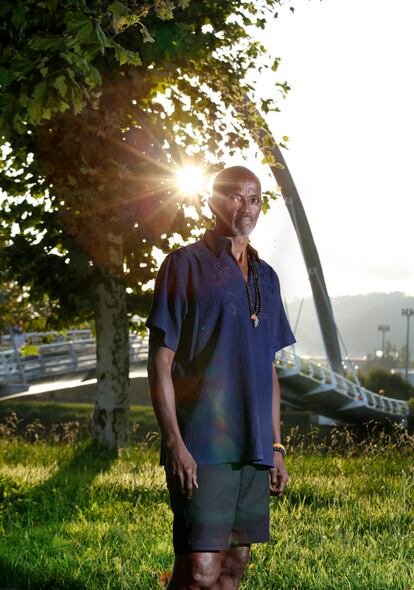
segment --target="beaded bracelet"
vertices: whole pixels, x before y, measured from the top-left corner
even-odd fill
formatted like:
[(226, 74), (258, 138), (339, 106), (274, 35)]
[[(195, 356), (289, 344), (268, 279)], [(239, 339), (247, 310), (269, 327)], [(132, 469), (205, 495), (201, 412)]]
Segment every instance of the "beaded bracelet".
[(286, 448), (280, 443), (273, 443), (273, 452), (279, 452), (281, 453), (284, 458), (286, 454)]

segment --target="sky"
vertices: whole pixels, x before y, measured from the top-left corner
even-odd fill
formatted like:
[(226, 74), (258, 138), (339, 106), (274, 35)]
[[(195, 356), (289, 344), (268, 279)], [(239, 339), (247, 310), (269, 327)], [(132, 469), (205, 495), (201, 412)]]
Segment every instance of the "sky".
[[(301, 197), (320, 256), (328, 291), (331, 296), (400, 291), (414, 296), (414, 258), (411, 247), (414, 230), (414, 189), (411, 176), (414, 132), (414, 78), (413, 74), (414, 36), (411, 31), (414, 20), (414, 0), (293, 0), (294, 14), (285, 6), (260, 35), (270, 55), (282, 58), (277, 77), (279, 81), (287, 80), (291, 88), (286, 99), (280, 101), (281, 112), (269, 117), (268, 122), (276, 138), (289, 135), (289, 150), (284, 155)], [(266, 215), (262, 215), (251, 237), (252, 243), (279, 274), (284, 298), (288, 301), (295, 297), (311, 296), (311, 290), (300, 248), (283, 199), (279, 198)], [(259, 91), (267, 95), (278, 92), (271, 76), (261, 75)], [(263, 179), (263, 171), (252, 163), (255, 170)]]
[[(283, 153), (300, 194), (320, 256), (328, 291), (331, 296), (400, 291), (414, 296), (414, 259), (411, 236), (414, 230), (414, 188), (412, 183), (414, 79), (411, 60), (414, 53), (414, 36), (411, 31), (414, 20), (414, 1), (407, 0), (295, 0), (295, 14), (284, 8), (263, 34), (262, 39), (271, 54), (282, 58), (278, 73), (280, 81), (287, 80), (292, 89), (280, 104), (281, 112), (268, 119), (275, 137), (289, 136), (289, 150)], [(283, 298), (311, 296), (310, 285), (298, 242), (284, 202), (281, 198), (266, 215), (262, 215), (251, 237), (251, 242), (279, 274)], [(273, 80), (264, 78), (261, 83), (266, 93), (272, 90)]]

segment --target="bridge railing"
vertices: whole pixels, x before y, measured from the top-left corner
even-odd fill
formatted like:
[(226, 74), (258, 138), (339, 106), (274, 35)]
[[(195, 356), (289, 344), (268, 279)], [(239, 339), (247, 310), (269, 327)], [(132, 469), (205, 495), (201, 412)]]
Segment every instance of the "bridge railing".
[[(49, 379), (57, 376), (91, 370), (96, 367), (96, 344), (95, 339), (90, 337), (90, 331), (76, 331), (76, 338), (53, 342), (49, 344), (40, 344), (35, 347), (37, 353), (30, 355), (20, 355), (17, 364), (14, 351), (9, 349), (0, 351), (0, 385), (20, 383), (26, 384), (32, 381), (44, 378)], [(343, 395), (351, 401), (361, 401), (366, 406), (380, 412), (395, 415), (409, 415), (409, 408), (407, 402), (391, 398), (375, 393), (335, 372), (321, 363), (316, 363), (300, 357), (294, 353), (292, 346), (278, 351), (275, 357), (276, 366), (291, 370), (296, 374), (301, 374), (313, 380), (320, 385), (324, 385)], [(131, 365), (135, 363), (145, 362), (148, 354), (148, 335), (141, 337), (131, 333), (129, 343), (129, 356)]]
[[(89, 339), (93, 337), (92, 333), (90, 329), (78, 329), (74, 330), (68, 330), (60, 332), (53, 331), (33, 332), (25, 332), (24, 337), (27, 344), (41, 345), (42, 344), (49, 344), (55, 342), (71, 341), (78, 340)], [(3, 334), (1, 338), (0, 349), (4, 351), (12, 348), (11, 336), (8, 334)]]
[(318, 384), (330, 385), (334, 389), (346, 397), (351, 401), (361, 401), (368, 407), (380, 412), (394, 415), (407, 416), (409, 413), (409, 407), (406, 401), (387, 397), (373, 392), (318, 363), (315, 363), (308, 359), (304, 359), (296, 355), (290, 346), (277, 352), (275, 358), (276, 365), (291, 370), (295, 373), (299, 373), (307, 377), (315, 380)]
[[(80, 372), (93, 369), (96, 365), (96, 339), (83, 337), (79, 339), (58, 341), (48, 344), (38, 344), (32, 354), (19, 355), (19, 363), (16, 362), (15, 354), (13, 350), (0, 351), (0, 384), (21, 383), (26, 384), (35, 380), (44, 378), (49, 379), (56, 376)], [(143, 338), (135, 335), (130, 335), (129, 345), (129, 358), (131, 364), (145, 361), (147, 357), (148, 345), (148, 336)]]

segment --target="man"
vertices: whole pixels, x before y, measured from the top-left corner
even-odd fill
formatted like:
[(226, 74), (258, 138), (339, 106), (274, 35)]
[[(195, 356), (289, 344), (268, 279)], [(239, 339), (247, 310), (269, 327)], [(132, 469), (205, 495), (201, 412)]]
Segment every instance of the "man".
[(173, 537), (175, 561), (169, 590), (237, 589), (247, 564), (252, 543), (269, 541), (269, 493), (281, 495), (288, 479), (280, 430), (280, 388), (273, 362), (276, 351), (296, 341), (290, 327), (281, 301), (279, 279), (273, 268), (261, 259), (249, 242), (249, 235), (255, 227), (262, 205), (260, 181), (248, 168), (236, 166), (222, 170), (215, 178), (209, 206), (215, 217), (215, 229), (207, 229), (201, 240), (173, 251), (164, 259), (156, 279), (152, 307), (146, 323), (150, 330), (148, 369), (151, 397), (161, 432), (161, 450), (160, 465), (164, 465), (172, 510), (174, 514)]

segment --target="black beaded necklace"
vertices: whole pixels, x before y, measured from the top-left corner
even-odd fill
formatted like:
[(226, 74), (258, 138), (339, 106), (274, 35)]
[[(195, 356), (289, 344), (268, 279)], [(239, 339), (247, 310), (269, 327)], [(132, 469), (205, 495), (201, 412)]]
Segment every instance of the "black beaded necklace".
[(248, 265), (252, 271), (255, 293), (255, 305), (253, 305), (252, 299), (248, 282), (248, 280), (244, 282), (246, 282), (246, 287), (249, 306), (250, 318), (253, 322), (253, 326), (256, 328), (258, 326), (259, 320), (258, 316), (261, 310), (262, 303), (262, 299), (261, 294), (259, 283), (258, 273), (253, 259), (248, 256)]

